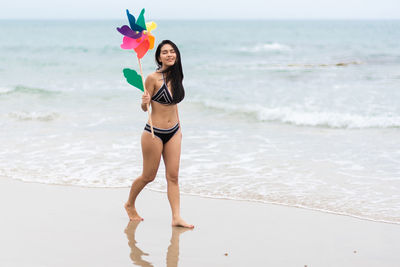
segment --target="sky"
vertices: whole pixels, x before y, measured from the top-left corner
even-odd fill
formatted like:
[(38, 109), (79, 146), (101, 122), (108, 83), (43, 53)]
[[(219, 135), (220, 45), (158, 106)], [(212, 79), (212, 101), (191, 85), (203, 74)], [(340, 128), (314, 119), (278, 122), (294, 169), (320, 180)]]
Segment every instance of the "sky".
[(125, 14), (125, 9), (130, 9), (135, 14), (139, 12), (142, 7), (146, 8), (146, 19), (243, 19), (331, 19), (400, 19), (400, 0), (272, 0), (241, 0), (236, 3), (232, 0), (154, 0), (114, 0), (110, 1), (92, 0), (2, 0), (0, 7), (0, 19), (121, 19)]

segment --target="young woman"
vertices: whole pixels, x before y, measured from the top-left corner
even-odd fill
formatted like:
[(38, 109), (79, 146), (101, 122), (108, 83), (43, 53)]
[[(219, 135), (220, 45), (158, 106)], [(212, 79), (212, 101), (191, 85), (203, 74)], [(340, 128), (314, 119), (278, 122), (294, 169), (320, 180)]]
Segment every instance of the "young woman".
[(158, 70), (147, 77), (145, 83), (146, 90), (142, 97), (141, 109), (146, 112), (149, 104), (151, 104), (152, 108), (151, 116), (155, 138), (152, 138), (151, 130), (149, 123), (147, 123), (142, 134), (141, 141), (143, 160), (143, 172), (132, 184), (128, 200), (125, 206), (127, 212), (130, 219), (140, 221), (144, 219), (136, 212), (135, 203), (136, 197), (147, 184), (155, 179), (162, 155), (165, 164), (167, 184), (167, 192), (172, 212), (172, 225), (190, 228), (195, 227), (185, 222), (180, 215), (180, 197), (178, 181), (182, 134), (180, 128), (177, 104), (182, 101), (185, 95), (184, 89), (182, 84), (183, 76), (180, 54), (178, 49), (174, 43), (168, 40), (164, 40), (158, 45), (155, 55), (156, 62), (158, 66)]

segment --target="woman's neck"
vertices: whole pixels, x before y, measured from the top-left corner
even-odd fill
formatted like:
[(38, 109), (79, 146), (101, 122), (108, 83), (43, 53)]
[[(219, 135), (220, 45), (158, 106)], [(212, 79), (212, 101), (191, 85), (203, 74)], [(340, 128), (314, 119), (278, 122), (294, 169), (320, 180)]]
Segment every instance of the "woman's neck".
[(163, 66), (158, 70), (161, 72), (165, 71), (168, 67)]

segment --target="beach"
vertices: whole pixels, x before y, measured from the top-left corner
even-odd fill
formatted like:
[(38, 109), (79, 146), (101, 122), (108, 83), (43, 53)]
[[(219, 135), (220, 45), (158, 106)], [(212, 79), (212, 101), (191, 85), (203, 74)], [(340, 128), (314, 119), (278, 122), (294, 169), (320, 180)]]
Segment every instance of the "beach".
[[(156, 45), (164, 39), (172, 40), (180, 49), (184, 75), (185, 98), (179, 105), (179, 118), (183, 137), (179, 176), (183, 219), (195, 225), (194, 231), (171, 227), (171, 214), (166, 192), (165, 168), (162, 161), (156, 178), (138, 197), (137, 208), (144, 222), (130, 223), (123, 207), (133, 180), (142, 172), (141, 134), (148, 118), (140, 106), (142, 92), (126, 83), (122, 69), (139, 69), (135, 52), (121, 49), (122, 35), (115, 29), (127, 22), (121, 20), (0, 20), (0, 47), (0, 266), (221, 266), (389, 266), (398, 267), (400, 262), (400, 122), (400, 49), (400, 20), (203, 20), (159, 20), (155, 31)], [(144, 77), (156, 71), (153, 49), (141, 61)]]
[(166, 194), (146, 190), (138, 197), (137, 207), (144, 221), (139, 223), (130, 223), (122, 206), (128, 194), (129, 188), (93, 188), (26, 183), (5, 178), (0, 178), (0, 203), (2, 214), (1, 218), (0, 265), (9, 267), (38, 266), (299, 266), (377, 266), (396, 267), (400, 261), (400, 225), (375, 222), (344, 216), (278, 205), (241, 201), (205, 198), (185, 195), (181, 197), (182, 214), (188, 222), (195, 224), (194, 230), (187, 230), (170, 226), (170, 211)]
[[(357, 217), (380, 222), (400, 223), (400, 90), (400, 53), (398, 49), (400, 22), (396, 20), (354, 21), (301, 20), (257, 21), (257, 28), (252, 21), (220, 21), (216, 32), (213, 21), (185, 21), (181, 23), (162, 19), (154, 32), (157, 44), (168, 38), (177, 44), (181, 53), (184, 72), (185, 99), (179, 105), (179, 117), (183, 136), (180, 176), (182, 194), (279, 204)], [(140, 139), (148, 115), (140, 109), (141, 92), (126, 82), (122, 72), (124, 68), (138, 69), (135, 52), (121, 49), (122, 35), (115, 29), (127, 21), (121, 20), (68, 21), (50, 20), (29, 22), (6, 20), (0, 21), (0, 34), (7, 37), (0, 40), (0, 170), (0, 176), (27, 182), (72, 186), (111, 188), (129, 188), (133, 178), (140, 174), (142, 166)], [(141, 60), (145, 77), (155, 71), (154, 48)], [(148, 188), (165, 193), (166, 184), (161, 165), (158, 178)]]

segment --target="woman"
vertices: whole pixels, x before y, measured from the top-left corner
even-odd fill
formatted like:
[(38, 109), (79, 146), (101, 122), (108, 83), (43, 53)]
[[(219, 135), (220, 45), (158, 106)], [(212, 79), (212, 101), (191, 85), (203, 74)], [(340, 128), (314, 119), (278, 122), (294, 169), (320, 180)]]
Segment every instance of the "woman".
[(125, 206), (127, 212), (130, 220), (137, 221), (143, 220), (136, 211), (135, 204), (136, 197), (147, 184), (155, 179), (162, 155), (165, 164), (167, 184), (167, 192), (172, 212), (172, 226), (177, 226), (193, 228), (194, 226), (185, 222), (180, 215), (180, 197), (178, 181), (182, 134), (180, 128), (177, 104), (183, 100), (185, 94), (184, 89), (182, 84), (183, 76), (180, 54), (178, 49), (174, 43), (168, 40), (164, 40), (158, 46), (155, 54), (155, 58), (158, 66), (158, 70), (147, 77), (145, 83), (146, 90), (142, 97), (141, 109), (146, 112), (150, 103), (152, 107), (151, 119), (152, 120), (155, 138), (152, 137), (150, 125), (146, 124), (141, 140), (143, 160), (143, 172), (132, 184), (128, 200)]

